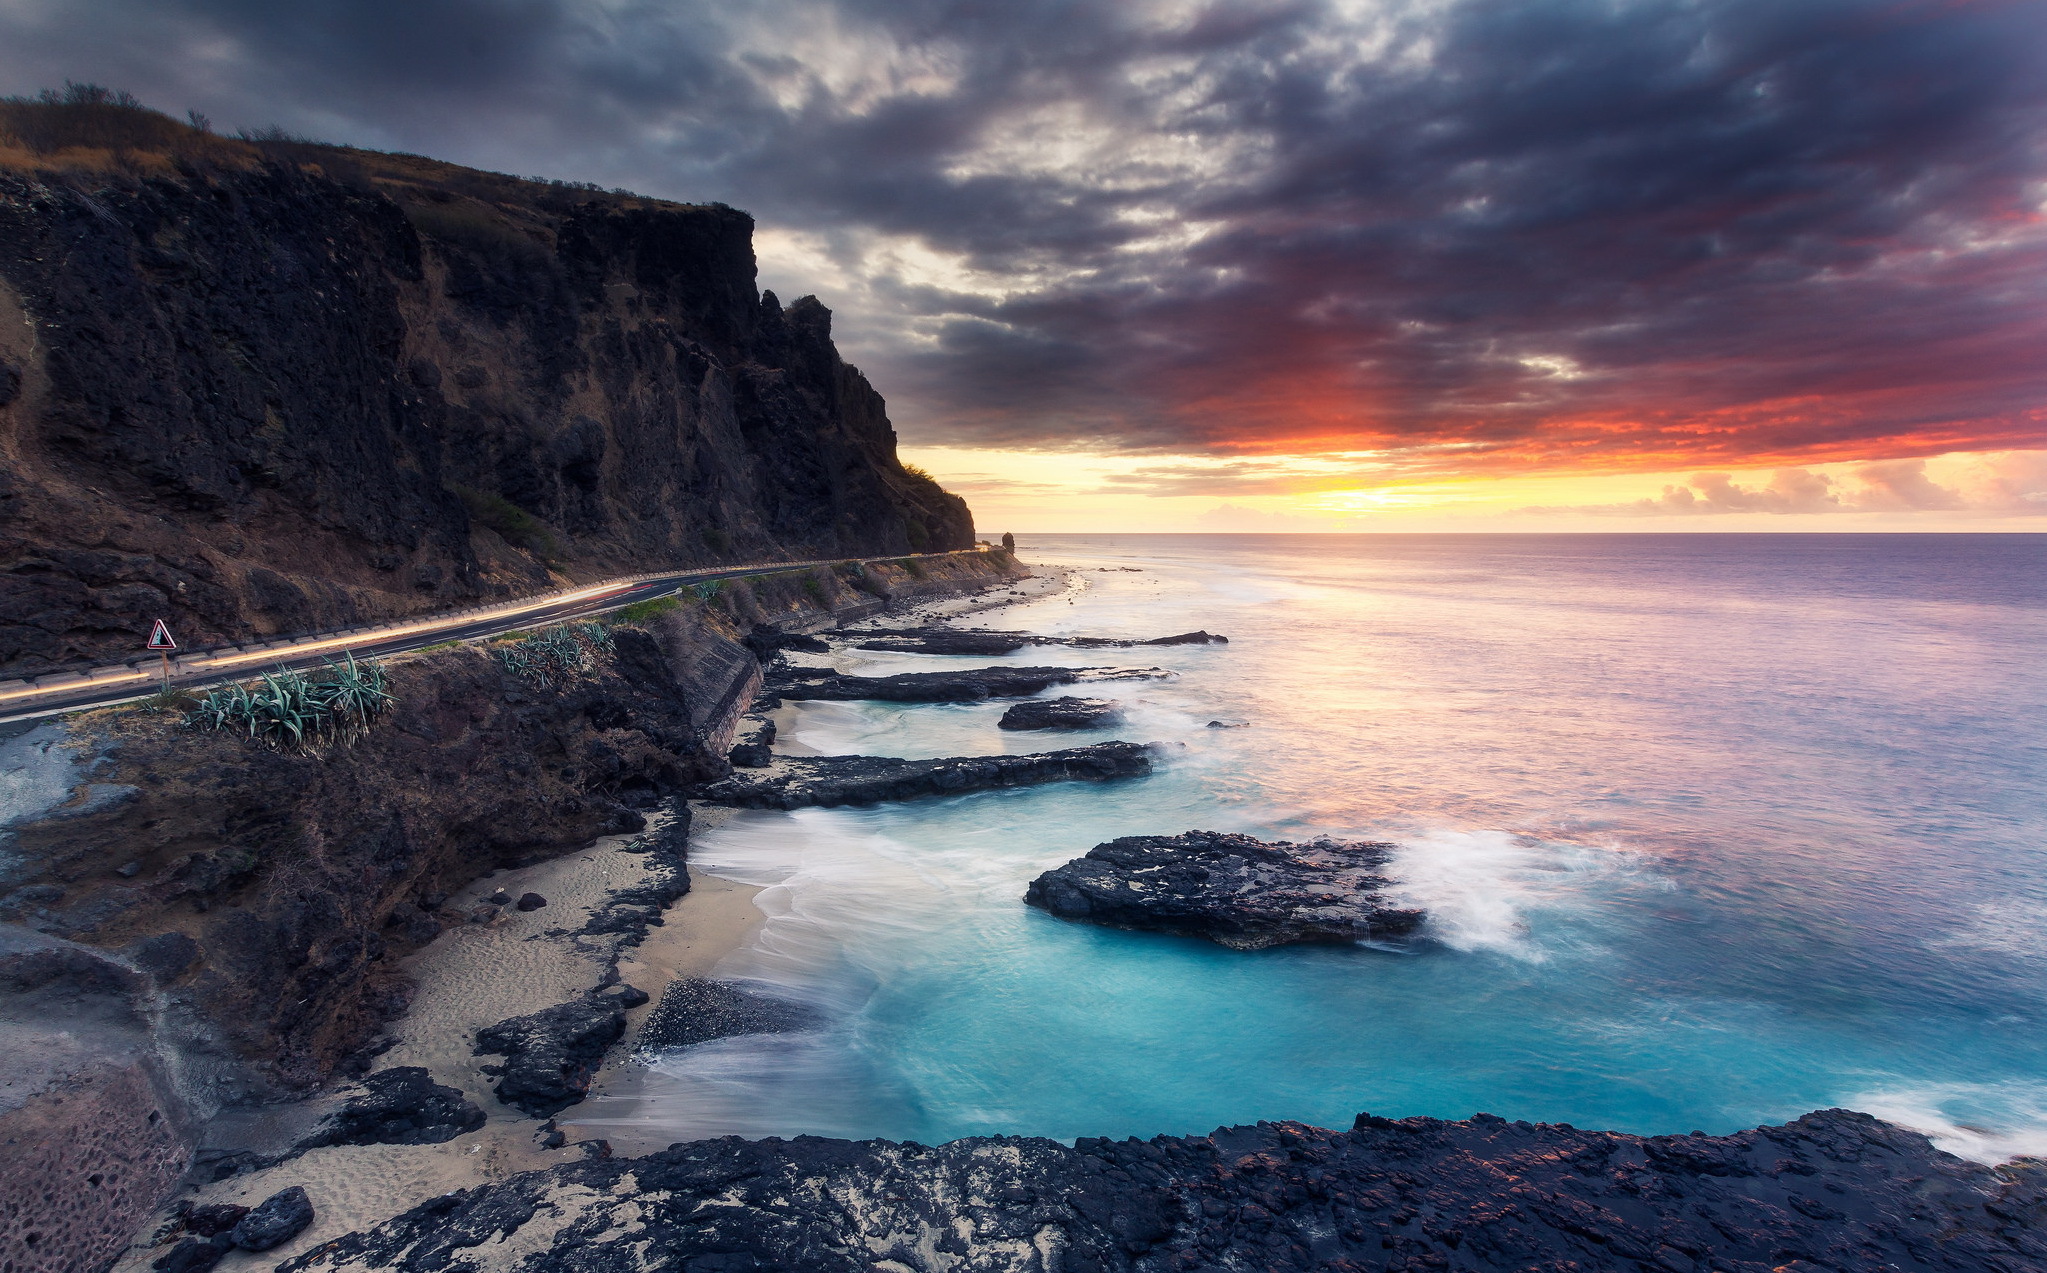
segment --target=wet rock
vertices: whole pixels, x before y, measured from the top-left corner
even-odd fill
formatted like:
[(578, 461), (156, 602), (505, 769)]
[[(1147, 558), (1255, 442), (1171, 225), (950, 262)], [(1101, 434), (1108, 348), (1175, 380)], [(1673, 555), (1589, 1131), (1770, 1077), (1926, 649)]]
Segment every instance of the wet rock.
[[(958, 1268), (1054, 1268), (1037, 1254), (1051, 1245), (1061, 1269), (1128, 1272), (1325, 1273), (1332, 1270), (1575, 1270), (1579, 1273), (1799, 1268), (2035, 1273), (2047, 1266), (2038, 1234), (2047, 1210), (2047, 1178), (2034, 1166), (1984, 1167), (1937, 1152), (1923, 1136), (1834, 1109), (1722, 1138), (1640, 1137), (1478, 1116), (1463, 1122), (1361, 1116), (1344, 1132), (1284, 1121), (1148, 1140), (969, 1138), (939, 1146), (823, 1139), (688, 1141), (646, 1158), (579, 1160), (441, 1197), (280, 1266), (279, 1273), (366, 1269), (413, 1273), (448, 1268), (451, 1251), (521, 1251), (525, 1267), (649, 1273), (776, 1268), (831, 1273), (946, 1266), (929, 1257), (933, 1240)], [(1706, 1169), (1714, 1164), (1745, 1163), (1754, 1173), (1734, 1178)]]
[(873, 637), (859, 641), (855, 648), (863, 650), (948, 655), (992, 656), (1014, 652), (1033, 641), (1027, 634), (943, 629), (908, 630), (899, 635)]
[(1072, 780), (1097, 781), (1149, 774), (1152, 760), (1146, 745), (1116, 741), (1077, 748), (1023, 755), (915, 760), (854, 756), (784, 758), (778, 769), (764, 775), (740, 774), (700, 787), (697, 797), (711, 803), (738, 807), (787, 809), (857, 805)]
[(757, 993), (733, 983), (690, 977), (670, 983), (657, 1006), (642, 1025), (632, 1047), (637, 1054), (651, 1054), (726, 1037), (754, 1034), (792, 1033), (818, 1027), (823, 1019), (809, 1005)]
[(354, 1097), (296, 1146), (300, 1151), (324, 1146), (388, 1144), (418, 1145), (443, 1143), (482, 1127), (486, 1113), (456, 1088), (436, 1083), (427, 1069), (415, 1066), (387, 1069), (362, 1080), (362, 1093)]
[(1040, 875), (1028, 888), (1025, 902), (1065, 918), (1108, 926), (1205, 938), (1234, 949), (1253, 950), (1300, 942), (1343, 943), (1409, 936), (1422, 925), (1423, 912), (1390, 905), (1383, 896), (1389, 881), (1380, 873), (1395, 845), (1324, 840), (1308, 844), (1264, 842), (1239, 834), (1193, 831), (1181, 835), (1125, 837), (1095, 846), (1087, 855)]
[(521, 912), (530, 912), (545, 907), (548, 903), (544, 897), (534, 892), (527, 892), (520, 895), (515, 904), (515, 909)]
[(754, 716), (752, 728), (728, 751), (728, 762), (737, 767), (750, 768), (767, 768), (773, 761), (771, 746), (776, 736), (777, 728), (774, 721)]
[(1142, 641), (1137, 644), (1148, 646), (1164, 646), (1202, 644), (1228, 644), (1228, 637), (1201, 631), (1191, 632)]
[(510, 893), (502, 888), (498, 888), (486, 899), (491, 905), (500, 907), (510, 904), (513, 899)]
[(1118, 705), (1106, 700), (1061, 697), (1057, 699), (1024, 701), (1008, 708), (997, 724), (1005, 730), (1080, 729), (1116, 723), (1120, 717)]
[(625, 1025), (624, 1011), (614, 998), (590, 996), (522, 1017), (509, 1019), (478, 1031), (476, 1054), (505, 1056), (495, 1091), (500, 1101), (535, 1117), (548, 1117), (583, 1099), (607, 1049), (622, 1035)]
[(1085, 681), (1164, 678), (1172, 674), (1160, 669), (1126, 669), (1030, 667), (993, 667), (978, 669), (871, 677), (846, 676), (818, 669), (794, 669), (773, 684), (774, 692), (784, 700), (867, 700), (909, 702), (975, 702), (993, 698), (1020, 698), (1037, 694), (1048, 688)]
[(314, 1210), (303, 1186), (291, 1186), (272, 1195), (247, 1214), (228, 1235), (234, 1246), (246, 1251), (259, 1252), (269, 1250), (295, 1238), (311, 1224), (314, 1218)]
[(1206, 723), (1206, 728), (1213, 729), (1227, 729), (1248, 727), (1251, 722), (1240, 720), (1212, 720)]

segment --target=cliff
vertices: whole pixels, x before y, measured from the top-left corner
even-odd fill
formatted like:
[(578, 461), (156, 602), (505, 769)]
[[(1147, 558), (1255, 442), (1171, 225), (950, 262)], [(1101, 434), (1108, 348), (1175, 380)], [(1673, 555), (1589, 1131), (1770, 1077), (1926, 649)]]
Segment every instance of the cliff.
[(721, 205), (691, 206), (468, 170), (419, 158), (299, 143), (217, 139), (131, 105), (0, 102), (0, 606), (0, 675), (25, 675), (137, 654), (153, 618), (163, 617), (188, 647), (355, 624), (612, 574), (725, 562), (849, 557), (968, 547), (973, 529), (965, 504), (898, 460), (883, 399), (833, 348), (828, 309), (811, 297), (787, 306), (756, 290), (749, 216)]
[[(221, 1107), (300, 1093), (369, 1062), (364, 1048), (411, 997), (399, 958), (474, 917), (445, 908), (452, 894), (491, 871), (581, 849), (599, 835), (640, 829), (649, 811), (687, 785), (724, 773), (734, 723), (761, 683), (759, 626), (798, 631), (873, 612), (889, 602), (971, 591), (1020, 573), (1009, 554), (969, 553), (852, 568), (787, 571), (728, 582), (712, 598), (682, 601), (609, 628), (609, 640), (580, 672), (541, 679), (517, 672), (487, 646), (455, 646), (409, 656), (388, 669), (395, 703), (359, 740), (312, 754), (275, 750), (232, 733), (188, 729), (178, 712), (122, 707), (46, 722), (0, 745), (0, 1011), (0, 1146), (0, 1254), (23, 1268), (102, 1268), (188, 1165), (197, 1129)], [(67, 1198), (63, 1224), (38, 1200)]]

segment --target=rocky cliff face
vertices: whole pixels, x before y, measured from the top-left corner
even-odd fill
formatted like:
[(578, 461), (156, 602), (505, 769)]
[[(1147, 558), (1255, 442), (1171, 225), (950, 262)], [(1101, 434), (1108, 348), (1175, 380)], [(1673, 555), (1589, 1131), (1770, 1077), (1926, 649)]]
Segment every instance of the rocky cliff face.
[(788, 572), (730, 584), (711, 602), (692, 601), (636, 625), (619, 626), (586, 671), (536, 682), (475, 645), (425, 653), (390, 668), (395, 705), (358, 741), (305, 755), (183, 725), (181, 713), (118, 708), (42, 725), (0, 745), (0, 922), (105, 951), (146, 972), (195, 1024), (188, 1054), (206, 1054), (203, 1104), (285, 1092), (320, 1082), (406, 1001), (394, 960), (464, 918), (438, 911), (447, 895), (492, 869), (553, 855), (641, 825), (640, 813), (688, 786), (724, 775), (733, 725), (760, 685), (761, 665), (744, 638), (759, 625), (816, 626), (881, 605), (879, 594), (915, 596), (994, 583), (1017, 570), (1006, 554), (964, 554), (920, 562), (921, 580), (896, 567), (869, 568), (854, 585), (833, 569)]
[(214, 139), (193, 153), (143, 155), (100, 170), (0, 167), (0, 672), (16, 676), (137, 654), (151, 619), (161, 617), (192, 647), (355, 623), (545, 587), (551, 580), (729, 561), (831, 558), (967, 546), (973, 534), (966, 505), (899, 461), (882, 399), (832, 347), (829, 310), (810, 297), (786, 307), (756, 289), (749, 216), (722, 206), (686, 206), (494, 176), (404, 156)]

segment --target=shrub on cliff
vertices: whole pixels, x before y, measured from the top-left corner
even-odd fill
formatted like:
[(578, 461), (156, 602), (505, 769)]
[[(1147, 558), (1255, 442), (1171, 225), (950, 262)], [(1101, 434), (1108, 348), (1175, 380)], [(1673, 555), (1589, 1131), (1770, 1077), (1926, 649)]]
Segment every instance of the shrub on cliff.
[(609, 652), (613, 647), (613, 637), (609, 627), (597, 621), (557, 625), (518, 640), (495, 645), (491, 651), (505, 671), (545, 687), (555, 687), (591, 670), (596, 654)]
[(327, 742), (351, 743), (362, 735), (373, 720), (394, 701), (381, 666), (375, 661), (358, 662), (350, 653), (341, 665), (329, 660), (327, 670), (316, 679), (282, 667), (251, 685), (235, 684), (217, 688), (194, 705), (186, 722), (196, 728), (244, 732), (252, 739), (280, 749), (310, 751)]

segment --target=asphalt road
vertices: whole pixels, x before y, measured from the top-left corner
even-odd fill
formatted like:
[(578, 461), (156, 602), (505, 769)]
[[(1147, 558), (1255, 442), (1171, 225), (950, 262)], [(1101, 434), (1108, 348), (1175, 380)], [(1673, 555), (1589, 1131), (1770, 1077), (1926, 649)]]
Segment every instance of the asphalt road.
[[(301, 670), (323, 667), (326, 659), (348, 651), (359, 657), (381, 657), (450, 641), (486, 637), (505, 632), (599, 614), (638, 602), (662, 598), (707, 581), (797, 569), (824, 563), (804, 562), (686, 571), (638, 582), (538, 600), (528, 606), (473, 616), (461, 615), (395, 623), (388, 630), (341, 637), (309, 637), (293, 646), (260, 652), (221, 651), (211, 663), (195, 668), (174, 668), (170, 684), (183, 690), (248, 679), (281, 666)], [(53, 688), (49, 691), (15, 690), (0, 695), (0, 725), (143, 698), (161, 688), (160, 674), (153, 665), (145, 673), (103, 674), (95, 683)], [(0, 738), (20, 731), (0, 730)]]

